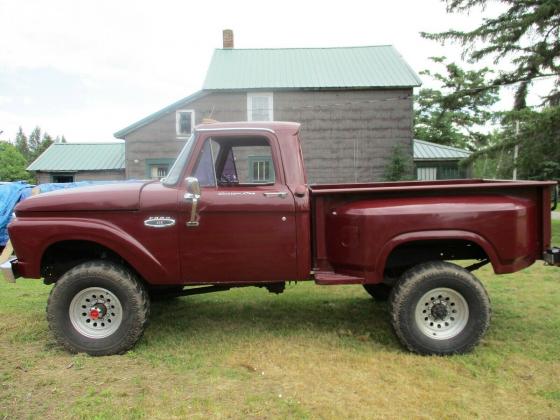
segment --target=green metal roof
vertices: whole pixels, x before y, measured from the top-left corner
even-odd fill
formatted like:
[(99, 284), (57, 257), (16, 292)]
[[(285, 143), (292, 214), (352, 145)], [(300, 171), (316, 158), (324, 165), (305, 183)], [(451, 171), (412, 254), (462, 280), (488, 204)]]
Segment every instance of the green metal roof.
[(414, 160), (458, 160), (466, 158), (472, 153), (466, 150), (454, 147), (442, 145), (425, 141), (414, 139), (413, 142), (413, 152)]
[(123, 139), (127, 135), (136, 130), (168, 114), (174, 112), (179, 108), (193, 101), (206, 95), (206, 93), (202, 91), (198, 91), (171, 104), (124, 128), (118, 131), (113, 134), (115, 138)]
[(95, 170), (117, 170), (125, 168), (125, 145), (123, 141), (116, 143), (54, 143), (33, 162), (29, 166), (26, 170), (35, 171), (72, 171)]
[(323, 48), (255, 49), (216, 49), (209, 67), (203, 89), (210, 90), (253, 89), (282, 89), (305, 88), (318, 89), (413, 87), (422, 85), (420, 79), (392, 45), (378, 46)]

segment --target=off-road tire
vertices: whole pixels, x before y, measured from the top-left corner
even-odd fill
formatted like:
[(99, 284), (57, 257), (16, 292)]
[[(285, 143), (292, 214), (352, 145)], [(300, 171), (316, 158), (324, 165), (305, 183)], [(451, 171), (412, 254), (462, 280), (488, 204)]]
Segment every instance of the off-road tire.
[[(413, 352), (426, 355), (440, 355), (461, 354), (471, 351), (480, 341), (489, 327), (491, 316), (491, 309), (490, 300), (485, 289), (478, 279), (468, 271), (461, 267), (447, 262), (436, 261), (417, 265), (404, 273), (394, 287), (391, 293), (390, 299), (391, 321), (397, 336), (404, 346)], [(466, 324), (456, 335), (448, 338), (438, 339), (432, 338), (428, 335), (438, 335), (437, 330), (433, 332), (425, 332), (431, 319), (417, 317), (422, 311), (417, 308), (424, 306), (431, 298), (426, 298), (433, 290), (440, 290), (449, 289), (463, 298), (468, 308), (468, 314), (464, 318)], [(421, 321), (427, 322), (425, 328)], [(425, 304), (418, 302), (426, 300)]]
[[(51, 291), (47, 305), (47, 318), (50, 328), (59, 344), (72, 353), (79, 353), (83, 352), (93, 356), (120, 354), (124, 353), (134, 346), (141, 337), (147, 324), (150, 308), (150, 300), (144, 287), (133, 272), (115, 263), (100, 260), (83, 263), (69, 270), (56, 282)], [(122, 307), (122, 316), (119, 327), (111, 335), (101, 338), (90, 338), (80, 333), (73, 325), (70, 318), (70, 305), (75, 296), (90, 287), (100, 287), (106, 289), (118, 298)]]
[(389, 299), (392, 288), (389, 284), (379, 283), (377, 284), (364, 284), (363, 287), (368, 294), (376, 301), (381, 302), (387, 301)]

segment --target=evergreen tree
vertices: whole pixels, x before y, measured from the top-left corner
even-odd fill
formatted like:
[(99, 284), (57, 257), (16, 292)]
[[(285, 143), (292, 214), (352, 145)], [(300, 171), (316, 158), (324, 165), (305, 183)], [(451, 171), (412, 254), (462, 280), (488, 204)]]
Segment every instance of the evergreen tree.
[[(493, 0), (507, 7), (505, 11), (495, 17), (485, 18), (480, 26), (470, 31), (449, 30), (441, 33), (421, 33), (424, 37), (442, 42), (453, 41), (460, 43), (464, 47), (463, 56), (473, 63), (485, 58), (492, 58), (496, 64), (508, 58), (514, 66), (513, 70), (501, 71), (487, 87), (517, 84), (514, 109), (523, 109), (526, 105), (526, 100), (532, 81), (544, 77), (553, 77), (554, 86), (545, 98), (545, 103), (552, 105), (560, 105), (560, 0)], [(446, 0), (448, 12), (467, 13), (477, 7), (484, 8), (491, 0)]]
[(34, 160), (38, 158), (50, 145), (54, 143), (54, 141), (51, 136), (47, 133), (45, 132), (43, 135), (42, 139), (39, 143), (32, 156), (32, 160)]
[(409, 180), (413, 179), (412, 175), (413, 169), (413, 164), (409, 154), (404, 153), (400, 145), (395, 145), (394, 147), (388, 163), (385, 168), (385, 172), (384, 177), (386, 181), (392, 181)]
[(21, 125), (16, 135), (15, 144), (16, 149), (17, 149), (22, 156), (27, 160), (25, 161), (29, 161), (30, 152), (29, 149), (28, 141), (27, 137), (23, 131)]
[(486, 145), (488, 135), (484, 132), (483, 127), (494, 115), (489, 108), (499, 100), (497, 88), (485, 89), (480, 89), (487, 85), (487, 75), (492, 72), (487, 67), (480, 70), (464, 70), (454, 63), (445, 63), (445, 57), (431, 57), (432, 62), (445, 65), (445, 73), (433, 73), (429, 70), (425, 70), (420, 73), (429, 76), (439, 83), (439, 88), (435, 89), (425, 88), (420, 90), (419, 94), (416, 98), (414, 136), (419, 139), (436, 143), (466, 148), (476, 149)]
[(29, 136), (28, 145), (29, 145), (30, 155), (30, 159), (34, 161), (34, 157), (36, 157), (36, 153), (35, 153), (41, 142), (41, 130), (39, 126), (36, 126), (33, 130)]

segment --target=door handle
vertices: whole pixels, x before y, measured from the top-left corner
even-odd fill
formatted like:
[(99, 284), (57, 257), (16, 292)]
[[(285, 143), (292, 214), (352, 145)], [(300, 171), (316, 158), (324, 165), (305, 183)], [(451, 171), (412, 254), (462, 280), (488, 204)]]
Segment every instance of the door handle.
[(273, 197), (286, 198), (287, 196), (287, 192), (263, 192), (264, 196), (268, 198)]

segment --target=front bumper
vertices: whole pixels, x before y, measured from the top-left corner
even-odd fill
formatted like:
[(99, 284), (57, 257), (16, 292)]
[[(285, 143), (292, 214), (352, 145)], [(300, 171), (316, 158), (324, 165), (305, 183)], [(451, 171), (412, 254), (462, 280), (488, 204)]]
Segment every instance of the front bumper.
[(543, 259), (547, 265), (558, 266), (560, 267), (560, 248), (556, 247), (552, 247), (554, 248), (548, 249), (545, 251)]
[(0, 265), (0, 270), (2, 273), (5, 280), (10, 283), (15, 283), (17, 278), (20, 277), (19, 273), (16, 266), (17, 258), (13, 258)]

